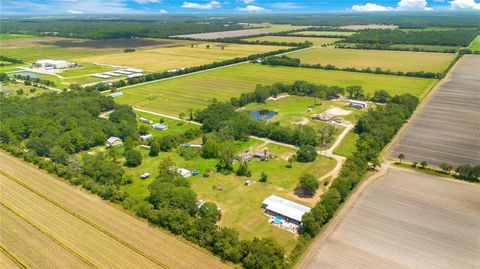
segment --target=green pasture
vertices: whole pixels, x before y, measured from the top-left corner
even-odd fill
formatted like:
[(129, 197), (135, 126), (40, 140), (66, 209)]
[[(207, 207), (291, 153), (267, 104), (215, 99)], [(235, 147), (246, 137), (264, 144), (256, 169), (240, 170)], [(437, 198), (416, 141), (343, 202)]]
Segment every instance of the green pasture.
[(14, 34), (0, 34), (0, 40), (12, 40), (17, 39), (30, 38), (35, 37), (37, 36), (31, 35)]
[(348, 157), (352, 156), (353, 154), (356, 150), (356, 143), (358, 139), (358, 134), (354, 133), (353, 131), (349, 131), (343, 139), (341, 143), (335, 148), (333, 152), (334, 154), (343, 156)]
[(246, 38), (242, 40), (249, 41), (260, 42), (264, 41), (275, 42), (283, 43), (281, 42), (294, 43), (303, 43), (306, 41), (312, 42), (315, 45), (320, 45), (332, 43), (341, 39), (336, 38), (314, 37), (307, 37), (287, 36), (262, 36), (260, 37)]
[(98, 65), (89, 63), (78, 63), (82, 66), (81, 67), (71, 68), (63, 70), (59, 75), (66, 78), (82, 76), (89, 75), (97, 73), (101, 73), (110, 71), (114, 70), (110, 67), (102, 65)]
[(11, 47), (2, 47), (1, 50), (2, 55), (3, 55), (23, 60), (24, 61), (30, 63), (34, 62), (40, 59), (49, 59), (64, 60), (68, 60), (76, 58), (83, 57), (105, 54), (105, 51), (100, 50), (88, 49), (77, 49), (73, 48), (61, 47), (50, 45), (37, 45), (33, 46)]
[[(158, 116), (153, 114), (137, 111), (134, 112), (140, 117), (142, 117), (152, 121), (154, 123), (159, 123), (161, 120), (163, 124), (168, 125), (168, 129), (162, 131), (156, 129), (150, 128), (149, 131), (153, 136), (158, 137), (168, 135), (179, 135), (185, 133), (185, 131), (192, 129), (199, 129), (201, 126), (194, 124), (184, 121), (185, 122), (164, 117)], [(146, 125), (152, 127), (148, 124), (139, 122), (139, 125)], [(185, 117), (188, 119), (188, 116)]]
[(410, 49), (415, 50), (415, 49), (424, 50), (435, 51), (442, 52), (445, 50), (454, 50), (456, 51), (462, 48), (461, 46), (452, 46), (432, 45), (426, 45), (408, 44), (396, 44), (389, 46), (392, 48), (406, 49)]
[(137, 108), (178, 116), (180, 112), (187, 112), (190, 108), (201, 109), (208, 105), (208, 101), (214, 98), (224, 101), (228, 100), (232, 97), (237, 97), (244, 92), (252, 92), (257, 84), (270, 85), (277, 82), (291, 83), (297, 80), (303, 80), (313, 83), (331, 85), (336, 85), (344, 87), (354, 85), (359, 85), (363, 87), (366, 94), (373, 94), (376, 90), (385, 89), (391, 94), (397, 94), (410, 93), (421, 98), (431, 86), (435, 83), (436, 79), (432, 79), (350, 72), (311, 69), (279, 66), (270, 66), (255, 64), (241, 64), (232, 66), (184, 76), (156, 82), (119, 89), (125, 95), (115, 98), (116, 102), (132, 105)]
[(441, 53), (420, 52), (398, 51), (376, 50), (337, 49), (333, 48), (314, 48), (291, 53), (287, 56), (294, 58), (299, 58), (302, 63), (327, 65), (330, 64), (342, 68), (353, 67), (358, 69), (369, 68), (374, 69), (380, 66), (383, 70), (402, 71), (406, 72), (409, 71), (442, 72), (447, 67), (454, 58), (455, 54)]
[(469, 46), (468, 48), (472, 51), (480, 51), (480, 35), (477, 35), (476, 37)]

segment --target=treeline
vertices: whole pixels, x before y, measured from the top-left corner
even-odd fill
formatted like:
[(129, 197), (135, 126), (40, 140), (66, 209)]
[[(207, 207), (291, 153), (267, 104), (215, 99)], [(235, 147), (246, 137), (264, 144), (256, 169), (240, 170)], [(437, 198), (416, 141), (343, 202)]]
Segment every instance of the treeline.
[[(22, 60), (11, 57), (6, 56), (4, 55), (0, 55), (0, 61), (4, 61), (9, 62), (12, 64), (22, 64), (25, 62)], [(4, 66), (9, 64), (4, 63), (0, 63), (0, 66)]]
[[(251, 35), (253, 36), (232, 37), (209, 39), (207, 41), (222, 43), (248, 44), (264, 45), (283, 46), (288, 46), (301, 48), (305, 48), (313, 45), (313, 43), (308, 41), (302, 42), (281, 42), (271, 41), (249, 40), (245, 40), (247, 37), (248, 39), (266, 36), (281, 36), (284, 34), (274, 33), (263, 33), (265, 34)], [(190, 37), (175, 37), (175, 39), (189, 40), (198, 41), (198, 39)], [(289, 33), (293, 31), (285, 31), (284, 33)]]
[(379, 155), (382, 150), (391, 140), (404, 123), (412, 114), (419, 102), (418, 98), (408, 94), (404, 94), (399, 96), (394, 96), (388, 104), (384, 107), (379, 107), (375, 110), (370, 110), (361, 116), (355, 128), (355, 132), (360, 135), (356, 145), (356, 151), (353, 156), (348, 158), (343, 166), (337, 179), (335, 179), (331, 187), (326, 193), (321, 196), (321, 200), (313, 207), (311, 211), (303, 216), (299, 240), (289, 259), (292, 264), (301, 254), (309, 243), (318, 233), (322, 227), (332, 218), (339, 207), (348, 197), (350, 193), (364, 177), (370, 168), (374, 168), (380, 165)]
[(324, 65), (318, 64), (313, 64), (301, 63), (300, 59), (296, 58), (291, 58), (285, 55), (281, 56), (273, 56), (262, 60), (262, 64), (267, 65), (289, 66), (294, 67), (308, 68), (328, 70), (333, 70), (365, 73), (380, 74), (402, 76), (414, 77), (429, 78), (435, 78), (439, 79), (445, 77), (446, 71), (438, 73), (433, 72), (415, 71), (406, 72), (400, 71), (383, 70), (383, 69), (379, 67), (372, 69), (370, 67), (359, 69), (352, 67), (348, 67), (340, 68), (335, 66), (331, 64)]
[(176, 167), (171, 159), (165, 158), (159, 164), (157, 177), (149, 187), (149, 197), (144, 201), (137, 203), (128, 199), (124, 201), (124, 206), (134, 210), (137, 215), (147, 219), (152, 223), (170, 231), (174, 234), (180, 235), (219, 256), (222, 260), (240, 264), (247, 269), (267, 268), (280, 269), (285, 268), (284, 251), (273, 239), (265, 239), (241, 240), (237, 231), (225, 227), (221, 227), (217, 224), (221, 217), (221, 211), (213, 202), (206, 202), (198, 205), (196, 193), (190, 187), (189, 181), (178, 174), (172, 167)]
[[(133, 145), (134, 141), (138, 139), (135, 113), (127, 106), (116, 106), (112, 99), (101, 95), (97, 92), (81, 91), (69, 91), (71, 92), (45, 94), (32, 98), (6, 97), (0, 94), (0, 146), (14, 155), (35, 164), (41, 168), (65, 178), (75, 185), (80, 185), (106, 199), (113, 201), (122, 201), (126, 195), (119, 189), (120, 185), (129, 183), (129, 179), (125, 176), (123, 168), (114, 161), (114, 156), (110, 156), (110, 151), (105, 154), (98, 152), (93, 156), (89, 155), (79, 158), (75, 154), (104, 144), (109, 136), (116, 136), (122, 138), (127, 145)], [(109, 120), (99, 118), (100, 113), (114, 109)]]
[(38, 78), (33, 78), (29, 76), (17, 75), (13, 75), (14, 78), (24, 81), (25, 85), (42, 84), (46, 86), (54, 86), (56, 85), (55, 82), (49, 80), (45, 80)]
[(462, 46), (468, 46), (477, 34), (477, 29), (457, 29), (459, 30), (435, 31), (413, 31), (391, 30), (371, 30), (361, 31), (353, 35), (346, 37), (342, 42), (350, 43), (373, 44), (410, 44), (433, 45)]
[[(317, 27), (310, 27), (301, 29), (297, 29), (289, 31), (274, 33), (271, 35), (278, 36), (287, 36), (308, 37), (318, 37), (337, 38), (343, 38), (346, 36), (344, 35), (322, 35), (323, 30), (324, 31), (345, 32), (355, 32), (355, 31), (347, 29), (342, 29), (329, 26), (321, 26)], [(302, 32), (305, 31), (315, 31), (319, 33), (317, 34), (299, 34), (296, 32)]]
[(162, 20), (151, 20), (147, 21), (135, 20), (118, 20), (86, 19), (69, 20), (67, 19), (52, 19), (48, 20), (36, 19), (24, 19), (20, 20), (2, 20), (2, 26), (1, 33), (31, 34), (36, 35), (57, 36), (73, 38), (104, 39), (140, 37), (164, 38), (173, 35), (234, 30), (242, 29), (241, 25), (230, 24), (226, 26), (222, 23), (216, 23), (214, 22), (206, 24), (193, 23), (189, 22), (175, 22), (167, 23)]
[[(129, 85), (133, 85), (145, 82), (157, 80), (171, 77), (195, 72), (238, 63), (248, 61), (254, 61), (258, 59), (281, 53), (288, 52), (299, 49), (296, 47), (293, 48), (283, 49), (277, 51), (273, 51), (259, 54), (255, 54), (245, 57), (240, 57), (236, 58), (202, 65), (193, 67), (189, 67), (173, 72), (164, 71), (166, 72), (158, 72), (150, 73), (141, 77), (138, 77), (115, 81), (110, 84), (103, 83), (99, 83), (91, 86), (83, 87), (83, 89), (91, 90), (96, 90), (100, 91), (113, 90)], [(76, 84), (69, 87), (72, 89), (82, 89), (80, 85)]]
[(336, 45), (335, 43), (335, 48), (344, 49), (354, 49), (377, 50), (385, 50), (404, 51), (423, 52), (427, 52), (454, 53), (458, 51), (458, 49), (448, 48), (441, 50), (430, 49), (426, 48), (412, 47), (411, 48), (405, 47), (393, 47), (392, 45), (382, 44), (364, 44), (356, 43), (352, 44), (348, 43), (337, 43)]

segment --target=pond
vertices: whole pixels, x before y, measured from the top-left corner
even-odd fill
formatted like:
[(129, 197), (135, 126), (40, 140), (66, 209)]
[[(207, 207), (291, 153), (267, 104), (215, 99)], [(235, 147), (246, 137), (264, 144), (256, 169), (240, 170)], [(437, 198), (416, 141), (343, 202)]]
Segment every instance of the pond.
[(31, 77), (32, 78), (39, 78), (45, 75), (42, 74), (28, 71), (20, 71), (18, 72), (9, 73), (8, 76), (14, 76), (18, 75), (26, 77), (27, 76)]
[(262, 110), (249, 111), (249, 115), (259, 121), (265, 121), (270, 119), (273, 117), (277, 114), (277, 112), (269, 110), (262, 109)]

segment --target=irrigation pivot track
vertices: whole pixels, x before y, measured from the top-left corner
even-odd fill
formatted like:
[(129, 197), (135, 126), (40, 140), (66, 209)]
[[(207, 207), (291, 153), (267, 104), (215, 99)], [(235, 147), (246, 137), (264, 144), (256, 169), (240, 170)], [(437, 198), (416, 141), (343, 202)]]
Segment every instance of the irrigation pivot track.
[(473, 165), (480, 164), (480, 56), (464, 56), (458, 62), (445, 80), (432, 94), (418, 113), (411, 120), (405, 132), (395, 145), (392, 145), (391, 157), (395, 158), (401, 153), (405, 154), (405, 159), (410, 162), (426, 160), (429, 165), (437, 166), (443, 162), (451, 164), (455, 166), (468, 163)]
[(182, 240), (150, 226), (145, 222), (132, 216), (95, 196), (68, 184), (20, 160), (0, 151), (0, 215), (2, 226), (0, 240), (0, 250), (2, 259), (21, 268), (196, 268), (231, 268), (212, 255)]

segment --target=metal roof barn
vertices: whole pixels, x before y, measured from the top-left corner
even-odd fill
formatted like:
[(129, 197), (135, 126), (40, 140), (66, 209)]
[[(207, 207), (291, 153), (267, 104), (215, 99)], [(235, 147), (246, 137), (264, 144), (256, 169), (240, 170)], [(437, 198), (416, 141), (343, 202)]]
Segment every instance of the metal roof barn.
[(305, 213), (310, 212), (311, 208), (289, 200), (279, 197), (275, 195), (268, 196), (263, 202), (263, 207), (267, 210), (278, 214), (297, 221), (300, 222), (302, 221), (302, 217)]

